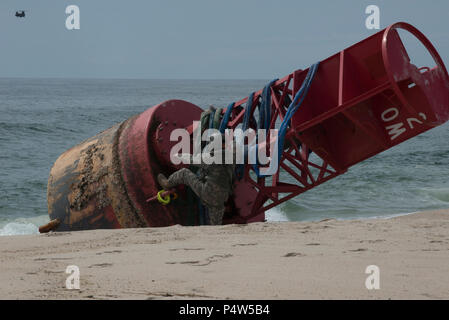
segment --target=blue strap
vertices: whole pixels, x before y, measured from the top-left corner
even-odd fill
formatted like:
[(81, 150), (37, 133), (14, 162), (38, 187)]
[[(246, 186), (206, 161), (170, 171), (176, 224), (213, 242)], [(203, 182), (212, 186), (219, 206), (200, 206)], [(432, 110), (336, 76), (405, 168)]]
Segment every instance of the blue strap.
[(219, 130), (222, 134), (224, 133), (229, 121), (232, 110), (235, 104), (234, 102), (230, 104), (229, 104), (227, 108), (224, 116), (220, 124)]
[(196, 200), (198, 201), (199, 215), (199, 223), (200, 225), (204, 225), (206, 224), (206, 220), (205, 211), (206, 209), (202, 204), (200, 200), (201, 199)]
[(242, 126), (242, 130), (245, 131), (249, 128), (249, 123), (252, 106), (254, 98), (254, 92), (249, 95), (247, 103), (245, 108), (245, 112), (243, 121)]
[[(245, 131), (249, 128), (249, 124), (250, 116), (254, 98), (254, 92), (252, 92), (249, 96), (246, 104), (244, 118), (242, 124), (242, 130)], [(245, 165), (243, 164), (237, 164), (236, 167), (235, 171), (237, 179), (239, 180), (243, 178)]]
[(213, 129), (213, 124), (216, 110), (211, 110), (211, 112), (209, 118), (209, 129)]
[(209, 213), (208, 208), (201, 203), (201, 200), (198, 199), (199, 204), (200, 218), (200, 225), (208, 225), (210, 224), (209, 217)]
[[(278, 160), (280, 161), (282, 154), (284, 145), (284, 141), (285, 137), (290, 121), (294, 114), (298, 109), (301, 105), (305, 98), (311, 85), (319, 65), (319, 61), (309, 68), (308, 73), (299, 90), (296, 94), (293, 100), (289, 106), (280, 127), (278, 134)], [(253, 164), (253, 168), (255, 172), (259, 178), (265, 176), (260, 174), (258, 164)]]
[(272, 85), (279, 79), (275, 79), (271, 81), (264, 87), (261, 97), (261, 102), (259, 106), (259, 129), (266, 129), (267, 133), (270, 128), (271, 118), (271, 89)]
[[(301, 105), (305, 98), (309, 90), (319, 65), (319, 61), (311, 66), (300, 88), (288, 108), (280, 127), (278, 134), (278, 159), (280, 162), (283, 150), (285, 136), (292, 117)], [(271, 121), (271, 87), (277, 79), (270, 81), (264, 88), (262, 94), (262, 100), (259, 109), (259, 119), (258, 128), (266, 129), (268, 134)], [(254, 93), (252, 93), (248, 98), (243, 121), (242, 126), (243, 131), (247, 130), (249, 126), (250, 112), (251, 112)], [(242, 179), (244, 172), (244, 165), (238, 165), (236, 169), (236, 174), (238, 179)], [(260, 174), (259, 166), (258, 162), (252, 166), (258, 178), (265, 176)], [(256, 145), (256, 153), (257, 151), (257, 143)]]
[(310, 67), (308, 73), (299, 90), (296, 94), (288, 109), (284, 118), (281, 124), (278, 135), (278, 155), (280, 160), (283, 150), (285, 137), (290, 121), (294, 114), (298, 109), (301, 105), (305, 98), (311, 85), (313, 79), (317, 71), (319, 65), (319, 61)]

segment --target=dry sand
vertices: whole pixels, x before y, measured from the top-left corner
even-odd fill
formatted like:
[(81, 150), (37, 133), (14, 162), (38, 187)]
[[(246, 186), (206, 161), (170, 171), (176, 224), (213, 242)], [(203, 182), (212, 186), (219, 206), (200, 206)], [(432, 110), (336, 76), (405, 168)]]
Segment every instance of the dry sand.
[[(441, 299), (449, 299), (449, 209), (420, 213), (388, 219), (341, 221), (262, 223), (239, 225), (187, 227), (176, 226), (163, 228), (108, 230), (54, 233), (38, 235), (0, 237), (0, 298), (5, 299), (227, 299)], [(380, 290), (368, 290), (365, 286), (367, 265), (377, 265), (380, 269)], [(68, 290), (65, 286), (67, 265), (77, 265), (80, 270), (80, 290)]]

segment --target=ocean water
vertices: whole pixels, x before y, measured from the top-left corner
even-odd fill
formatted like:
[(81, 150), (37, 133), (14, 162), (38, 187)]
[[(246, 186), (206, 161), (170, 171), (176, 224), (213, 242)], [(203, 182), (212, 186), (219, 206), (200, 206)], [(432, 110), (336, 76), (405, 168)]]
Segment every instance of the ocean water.
[[(48, 222), (46, 198), (46, 188), (49, 171), (57, 157), (67, 149), (111, 126), (168, 99), (184, 99), (205, 108), (212, 104), (216, 106), (226, 106), (229, 102), (239, 100), (255, 90), (263, 87), (267, 81), (261, 80), (98, 80), (62, 79), (0, 79), (0, 235), (38, 233), (37, 226)], [(443, 125), (350, 168), (347, 173), (309, 191), (267, 212), (268, 221), (301, 221), (328, 218), (344, 219), (386, 217), (423, 210), (449, 208), (449, 125)]]

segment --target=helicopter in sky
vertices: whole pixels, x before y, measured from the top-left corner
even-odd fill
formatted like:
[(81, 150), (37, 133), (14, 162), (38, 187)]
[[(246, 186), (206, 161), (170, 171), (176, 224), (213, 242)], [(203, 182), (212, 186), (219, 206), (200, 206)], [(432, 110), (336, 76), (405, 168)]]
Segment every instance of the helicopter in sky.
[(25, 11), (23, 10), (19, 11), (16, 11), (15, 16), (15, 17), (24, 18), (25, 16)]

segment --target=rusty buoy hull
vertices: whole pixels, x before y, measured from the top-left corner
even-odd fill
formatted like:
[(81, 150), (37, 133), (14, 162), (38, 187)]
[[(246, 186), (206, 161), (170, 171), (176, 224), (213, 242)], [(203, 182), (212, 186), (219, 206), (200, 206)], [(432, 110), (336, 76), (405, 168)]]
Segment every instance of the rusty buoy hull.
[(123, 180), (120, 173), (120, 163), (118, 155), (118, 143), (120, 130), (124, 123), (115, 126), (87, 140), (63, 153), (56, 161), (50, 173), (47, 191), (48, 204), (50, 219), (58, 219), (62, 222), (57, 229), (61, 231), (68, 230), (79, 230), (103, 228), (137, 227), (146, 226), (146, 222), (137, 215), (127, 195)]
[(127, 228), (169, 226), (174, 224), (191, 225), (198, 224), (197, 203), (193, 203), (186, 189), (181, 187), (179, 198), (168, 206), (164, 206), (157, 202), (145, 201), (159, 191), (156, 177), (159, 172), (171, 173), (178, 168), (168, 161), (170, 148), (175, 142), (169, 142), (169, 133), (172, 129), (189, 127), (195, 119), (199, 119), (202, 110), (197, 106), (181, 100), (170, 100), (153, 107), (140, 114), (110, 128), (66, 151), (57, 159), (50, 172), (47, 193), (49, 215), (51, 220), (57, 219), (61, 222), (55, 231), (79, 230), (109, 228)]

